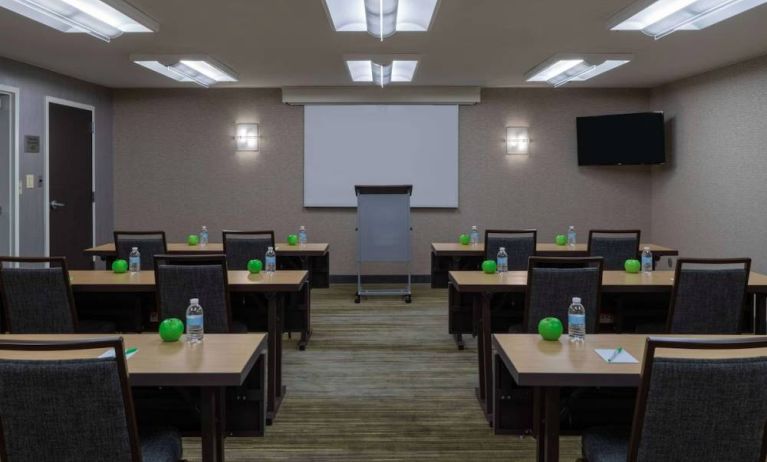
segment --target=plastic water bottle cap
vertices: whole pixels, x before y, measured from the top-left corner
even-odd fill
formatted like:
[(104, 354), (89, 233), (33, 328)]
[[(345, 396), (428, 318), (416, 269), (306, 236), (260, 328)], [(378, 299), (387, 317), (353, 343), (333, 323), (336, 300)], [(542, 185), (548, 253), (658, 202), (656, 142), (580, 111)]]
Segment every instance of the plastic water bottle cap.
[(573, 303), (576, 304), (580, 304), (581, 302), (581, 298), (579, 297), (573, 297), (572, 300)]
[(132, 251), (137, 251), (138, 249), (138, 247), (132, 247)]
[(194, 298), (190, 299), (190, 305), (195, 305), (199, 304), (199, 299), (198, 298)]
[(644, 251), (649, 251), (650, 249), (650, 248), (646, 246), (644, 247), (643, 248)]

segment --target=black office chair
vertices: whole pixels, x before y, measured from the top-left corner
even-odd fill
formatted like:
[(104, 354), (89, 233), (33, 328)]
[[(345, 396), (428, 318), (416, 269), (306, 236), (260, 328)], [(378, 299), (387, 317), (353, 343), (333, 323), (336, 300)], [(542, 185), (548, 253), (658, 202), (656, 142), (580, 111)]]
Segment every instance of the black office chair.
[[(589, 462), (712, 461), (764, 461), (767, 456), (767, 402), (764, 398), (764, 391), (767, 387), (767, 356), (763, 353), (755, 358), (748, 349), (767, 348), (767, 338), (708, 340), (648, 338), (642, 368), (642, 380), (640, 385), (631, 429), (614, 427), (596, 428), (585, 431), (582, 437), (583, 459)], [(742, 352), (741, 358), (691, 359), (682, 353), (690, 350), (699, 350), (702, 354), (711, 353), (708, 358), (727, 352)], [(663, 356), (655, 356), (658, 349), (663, 349)]]
[(8, 332), (22, 334), (97, 333), (116, 333), (115, 323), (108, 321), (79, 319), (71, 287), (69, 274), (65, 257), (46, 258), (0, 257), (0, 290), (2, 290), (5, 327)]
[(223, 230), (222, 235), (223, 248), (227, 259), (228, 267), (234, 270), (243, 270), (247, 269), (247, 264), (250, 259), (258, 259), (264, 262), (265, 257), (268, 247), (275, 247), (274, 231), (241, 231)]
[(174, 318), (185, 320), (186, 312), (191, 298), (197, 298), (203, 308), (204, 316), (204, 331), (211, 333), (248, 332), (244, 324), (232, 320), (229, 298), (228, 278), (226, 258), (224, 255), (177, 256), (165, 255), (158, 255), (154, 258), (157, 299), (157, 304), (161, 319)]
[[(0, 359), (0, 451), (0, 459), (7, 462), (22, 461), (59, 461), (178, 462), (183, 455), (180, 434), (172, 429), (138, 432), (127, 371), (122, 338), (109, 338), (66, 342), (29, 342), (0, 340), (0, 352), (22, 353), (23, 359)], [(98, 353), (83, 359), (52, 359), (53, 355), (69, 351), (114, 349), (115, 355), (111, 358), (97, 358)]]
[(154, 267), (154, 255), (167, 254), (167, 245), (166, 236), (164, 231), (114, 231), (114, 239), (116, 254), (118, 259), (129, 260), (129, 256), (133, 247), (137, 247), (141, 257), (141, 270), (152, 270)]
[(641, 233), (641, 230), (590, 230), (589, 234), (588, 249), (589, 256), (596, 257), (602, 257), (604, 260), (604, 269), (609, 271), (616, 270), (623, 270), (624, 266), (625, 260), (638, 258)]

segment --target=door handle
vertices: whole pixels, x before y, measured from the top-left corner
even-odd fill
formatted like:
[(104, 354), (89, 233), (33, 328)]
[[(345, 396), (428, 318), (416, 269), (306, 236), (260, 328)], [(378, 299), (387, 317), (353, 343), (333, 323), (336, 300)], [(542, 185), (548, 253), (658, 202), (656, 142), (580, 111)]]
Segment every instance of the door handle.
[(57, 200), (52, 200), (50, 203), (50, 208), (54, 210), (58, 209), (59, 208), (65, 207), (66, 204), (61, 202), (55, 201)]

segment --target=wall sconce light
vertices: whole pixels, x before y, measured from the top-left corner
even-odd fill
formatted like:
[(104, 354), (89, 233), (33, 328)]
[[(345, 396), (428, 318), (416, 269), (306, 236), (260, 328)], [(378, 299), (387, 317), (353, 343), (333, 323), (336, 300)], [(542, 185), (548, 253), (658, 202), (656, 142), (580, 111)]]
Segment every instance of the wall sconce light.
[(507, 155), (524, 155), (528, 154), (530, 140), (528, 134), (528, 127), (506, 127), (506, 139)]
[(236, 126), (236, 134), (235, 138), (237, 151), (259, 151), (259, 146), (258, 140), (259, 136), (259, 128), (258, 124), (254, 124), (238, 123)]

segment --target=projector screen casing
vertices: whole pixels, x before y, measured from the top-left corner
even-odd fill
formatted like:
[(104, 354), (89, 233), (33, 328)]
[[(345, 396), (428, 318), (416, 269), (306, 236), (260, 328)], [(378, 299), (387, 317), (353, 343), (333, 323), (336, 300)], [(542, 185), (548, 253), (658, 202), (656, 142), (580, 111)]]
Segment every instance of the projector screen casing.
[(411, 207), (458, 208), (458, 105), (307, 105), (304, 109), (305, 126), (304, 167), (304, 207), (357, 207), (354, 185), (390, 185), (413, 184)]

